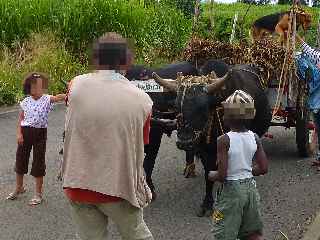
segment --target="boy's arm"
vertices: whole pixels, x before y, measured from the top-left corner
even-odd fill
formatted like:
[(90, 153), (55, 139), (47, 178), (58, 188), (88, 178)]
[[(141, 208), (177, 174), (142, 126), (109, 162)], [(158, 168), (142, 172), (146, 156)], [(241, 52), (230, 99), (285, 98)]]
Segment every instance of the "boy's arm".
[(268, 160), (264, 151), (261, 141), (257, 135), (255, 133), (255, 137), (257, 145), (257, 150), (254, 157), (255, 158), (254, 163), (252, 170), (252, 174), (255, 176), (263, 175), (267, 173), (268, 171)]
[(50, 97), (50, 102), (53, 103), (65, 100), (66, 96), (66, 94), (57, 94), (59, 95), (51, 96)]
[(211, 171), (208, 176), (209, 180), (214, 181), (218, 181), (222, 182), (224, 181), (227, 174), (228, 164), (228, 152), (230, 145), (230, 141), (228, 136), (226, 135), (222, 135), (224, 136), (219, 137), (217, 141), (217, 157), (218, 171)]

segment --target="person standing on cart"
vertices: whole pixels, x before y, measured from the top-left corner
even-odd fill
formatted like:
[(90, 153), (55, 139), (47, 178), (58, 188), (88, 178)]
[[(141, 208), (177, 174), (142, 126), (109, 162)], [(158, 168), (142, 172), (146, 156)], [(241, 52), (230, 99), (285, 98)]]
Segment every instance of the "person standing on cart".
[[(320, 143), (320, 136), (319, 132), (320, 126), (320, 51), (315, 49), (310, 46), (297, 34), (296, 36), (297, 42), (301, 47), (301, 49), (303, 56), (307, 58), (307, 60), (314, 66), (311, 66), (313, 71), (313, 75), (311, 80), (312, 82), (312, 92), (309, 93), (309, 102), (308, 104), (310, 109), (312, 110), (318, 135), (318, 143)], [(320, 146), (319, 144), (318, 154), (317, 152), (316, 158), (312, 163), (313, 166), (317, 166), (319, 171), (320, 171)]]

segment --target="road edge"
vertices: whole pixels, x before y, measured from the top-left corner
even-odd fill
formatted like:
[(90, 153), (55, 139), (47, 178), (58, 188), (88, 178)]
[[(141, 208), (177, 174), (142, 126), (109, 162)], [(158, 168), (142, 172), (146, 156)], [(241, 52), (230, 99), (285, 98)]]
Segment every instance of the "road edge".
[(17, 104), (15, 105), (3, 107), (0, 107), (0, 115), (10, 114), (9, 113), (20, 111), (19, 110), (20, 106), (18, 105), (20, 104)]
[(320, 212), (318, 212), (313, 222), (308, 228), (307, 232), (305, 233), (303, 238), (301, 239), (304, 240), (320, 240)]

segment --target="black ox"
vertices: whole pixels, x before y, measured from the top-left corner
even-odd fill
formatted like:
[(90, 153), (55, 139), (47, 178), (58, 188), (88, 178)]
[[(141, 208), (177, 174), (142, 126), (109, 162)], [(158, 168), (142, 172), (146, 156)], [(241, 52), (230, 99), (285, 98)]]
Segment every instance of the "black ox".
[[(145, 146), (145, 151), (144, 168), (146, 175), (146, 180), (153, 194), (153, 200), (156, 196), (155, 189), (152, 179), (152, 173), (154, 168), (155, 162), (160, 146), (163, 134), (171, 135), (172, 131), (176, 129), (176, 114), (174, 110), (174, 106), (176, 97), (176, 94), (171, 92), (164, 92), (162, 93), (148, 93), (154, 102), (149, 139), (149, 144)], [(134, 80), (146, 80), (151, 78), (152, 72), (156, 72), (160, 77), (164, 78), (175, 79), (178, 72), (182, 72), (185, 75), (199, 75), (197, 70), (190, 62), (179, 62), (181, 63), (170, 64), (157, 69), (151, 69), (141, 65), (134, 65), (126, 72), (126, 78), (131, 81)], [(186, 151), (186, 159), (187, 165), (193, 162), (194, 155), (192, 151)]]
[(259, 73), (258, 69), (249, 65), (239, 65), (229, 66), (221, 61), (215, 60), (209, 60), (200, 70), (201, 74), (206, 75), (213, 71), (212, 75), (212, 83), (207, 85), (201, 84), (194, 84), (186, 86), (177, 82), (167, 81), (154, 74), (152, 75), (158, 83), (173, 93), (177, 93), (176, 104), (176, 110), (178, 114), (177, 143), (177, 147), (182, 150), (193, 151), (200, 157), (205, 170), (206, 192), (198, 216), (203, 216), (212, 212), (213, 200), (212, 192), (214, 183), (208, 180), (208, 171), (217, 170), (217, 152), (216, 147), (217, 141), (217, 137), (228, 130), (223, 124), (223, 113), (219, 114), (218, 107), (220, 107), (222, 102), (236, 90), (240, 89), (250, 94), (255, 99), (256, 116), (252, 121), (248, 122), (248, 128), (261, 136), (267, 131), (270, 124), (271, 118), (270, 109), (267, 98), (260, 84)]

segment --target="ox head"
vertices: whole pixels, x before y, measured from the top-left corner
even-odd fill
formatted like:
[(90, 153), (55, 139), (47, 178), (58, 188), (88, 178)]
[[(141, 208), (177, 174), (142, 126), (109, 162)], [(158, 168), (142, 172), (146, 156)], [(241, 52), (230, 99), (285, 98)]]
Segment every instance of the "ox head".
[(178, 77), (176, 81), (169, 81), (161, 78), (155, 73), (152, 75), (156, 82), (168, 90), (177, 94), (176, 103), (176, 110), (178, 114), (177, 138), (177, 148), (185, 150), (192, 150), (197, 146), (201, 139), (202, 134), (204, 134), (207, 126), (210, 111), (210, 107), (218, 104), (218, 99), (215, 94), (224, 86), (225, 82), (228, 77), (228, 72), (224, 77), (218, 78), (213, 71), (210, 76), (210, 84), (184, 84), (180, 81), (182, 76), (178, 72)]

